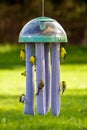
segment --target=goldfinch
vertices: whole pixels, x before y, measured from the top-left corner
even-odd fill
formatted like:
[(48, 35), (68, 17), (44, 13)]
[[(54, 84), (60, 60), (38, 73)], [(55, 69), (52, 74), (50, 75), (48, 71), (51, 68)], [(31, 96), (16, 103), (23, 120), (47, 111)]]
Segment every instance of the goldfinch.
[(63, 94), (66, 88), (66, 83), (67, 82), (63, 81), (61, 83), (61, 88), (62, 94)]
[(63, 60), (65, 60), (67, 53), (64, 47), (61, 47), (61, 49), (60, 53)]
[(36, 63), (36, 57), (32, 55), (29, 60), (31, 64), (35, 65)]
[(20, 52), (20, 58), (25, 61), (26, 59), (25, 52), (26, 51), (22, 50)]
[(42, 80), (41, 80), (38, 86), (38, 90), (36, 94), (37, 95), (39, 95), (39, 92), (43, 89), (44, 85), (44, 81)]

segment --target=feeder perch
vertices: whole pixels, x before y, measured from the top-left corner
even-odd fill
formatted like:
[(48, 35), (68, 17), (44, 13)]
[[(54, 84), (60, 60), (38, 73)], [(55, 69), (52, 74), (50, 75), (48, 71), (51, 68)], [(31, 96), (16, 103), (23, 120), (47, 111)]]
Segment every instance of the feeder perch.
[[(36, 91), (38, 91), (38, 86), (41, 80), (45, 81), (44, 82), (44, 87), (36, 97), (37, 106), (37, 110), (39, 114), (47, 114), (49, 111), (51, 106), (53, 115), (57, 116), (59, 114), (60, 110), (60, 87), (59, 89), (60, 83), (60, 43), (63, 42), (67, 42), (67, 37), (65, 32), (61, 25), (55, 20), (47, 17), (38, 17), (28, 22), (22, 29), (19, 36), (19, 42), (21, 43), (25, 43), (26, 57), (26, 102), (24, 112), (25, 114), (29, 114), (33, 115), (35, 114), (34, 107), (34, 94), (35, 96), (34, 89), (34, 82), (35, 84), (34, 77), (34, 69), (33, 65), (29, 62), (29, 58), (33, 55), (37, 56), (36, 57)], [(50, 47), (53, 47), (52, 48), (52, 59), (50, 56)], [(51, 58), (52, 60), (52, 70), (51, 67)], [(35, 55), (34, 53), (34, 48), (36, 53)], [(51, 46), (50, 45), (51, 42)]]

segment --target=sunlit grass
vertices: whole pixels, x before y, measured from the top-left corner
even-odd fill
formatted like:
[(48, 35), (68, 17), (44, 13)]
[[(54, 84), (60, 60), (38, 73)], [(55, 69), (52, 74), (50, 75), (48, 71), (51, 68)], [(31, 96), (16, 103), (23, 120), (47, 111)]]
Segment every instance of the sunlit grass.
[(63, 80), (67, 81), (67, 85), (68, 89), (87, 89), (87, 81), (86, 83), (87, 79), (86, 76), (87, 78), (87, 64), (82, 64), (78, 65), (80, 64), (76, 64), (72, 65), (74, 64), (70, 64), (68, 65), (62, 65), (61, 68), (61, 80)]
[[(9, 49), (2, 52), (0, 51), (0, 59), (1, 57), (0, 64), (0, 130), (86, 130), (87, 128), (87, 77), (86, 79), (87, 71), (86, 57), (86, 53), (87, 52), (83, 51), (85, 47), (79, 48), (77, 46), (73, 48), (70, 47), (70, 51), (69, 52), (69, 47), (67, 48), (66, 46), (67, 51), (71, 58), (69, 63), (68, 54), (65, 63), (61, 63), (61, 67), (60, 71), (61, 73), (60, 77), (61, 75), (60, 81), (65, 80), (67, 84), (67, 87), (65, 92), (61, 97), (61, 111), (59, 116), (57, 117), (53, 116), (51, 109), (50, 111), (47, 115), (41, 116), (37, 114), (37, 111), (35, 116), (25, 115), (23, 114), (24, 106), (24, 105), (19, 103), (19, 96), (26, 91), (26, 77), (20, 75), (25, 69), (25, 63), (19, 59), (19, 52), (22, 47), (18, 47), (16, 46), (12, 48), (14, 49)], [(79, 62), (76, 62), (76, 58), (74, 58), (75, 54), (73, 55), (72, 51), (76, 52), (77, 57)], [(82, 52), (80, 57), (79, 58), (79, 54), (80, 50)], [(81, 56), (81, 55), (83, 56), (83, 60)]]
[(0, 91), (1, 89), (0, 94), (5, 94), (10, 95), (8, 94), (13, 95), (17, 95), (25, 90), (25, 77), (23, 76), (21, 76), (21, 72), (25, 71), (24, 70), (23, 67), (22, 69), (18, 69), (8, 70), (0, 70), (0, 87), (1, 85)]

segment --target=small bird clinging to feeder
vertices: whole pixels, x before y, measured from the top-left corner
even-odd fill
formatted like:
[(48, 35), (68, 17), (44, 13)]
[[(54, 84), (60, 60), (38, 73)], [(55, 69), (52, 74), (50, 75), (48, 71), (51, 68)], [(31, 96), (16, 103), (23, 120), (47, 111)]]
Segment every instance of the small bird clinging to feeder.
[(20, 52), (20, 58), (25, 61), (26, 59), (25, 52), (26, 51), (22, 50)]
[(32, 55), (29, 60), (31, 64), (33, 64), (35, 68), (34, 70), (36, 71), (36, 57)]
[(22, 94), (20, 97), (19, 102), (24, 103), (25, 101), (25, 94)]
[(67, 53), (64, 47), (61, 47), (61, 52), (60, 53), (63, 60), (65, 60)]
[(41, 80), (39, 85), (38, 86), (38, 90), (36, 94), (37, 95), (39, 95), (39, 92), (43, 89), (44, 85), (44, 82), (45, 81)]
[(64, 81), (61, 82), (61, 86), (62, 94), (63, 94), (66, 88), (66, 82)]
[(32, 63), (34, 66), (36, 63), (36, 57), (32, 55), (29, 60), (31, 64)]

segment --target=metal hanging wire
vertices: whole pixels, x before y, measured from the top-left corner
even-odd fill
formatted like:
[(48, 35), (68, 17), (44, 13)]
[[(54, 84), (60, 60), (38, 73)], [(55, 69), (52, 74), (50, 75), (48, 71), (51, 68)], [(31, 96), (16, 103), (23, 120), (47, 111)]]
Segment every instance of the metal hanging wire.
[(44, 0), (42, 0), (42, 17), (44, 17)]

